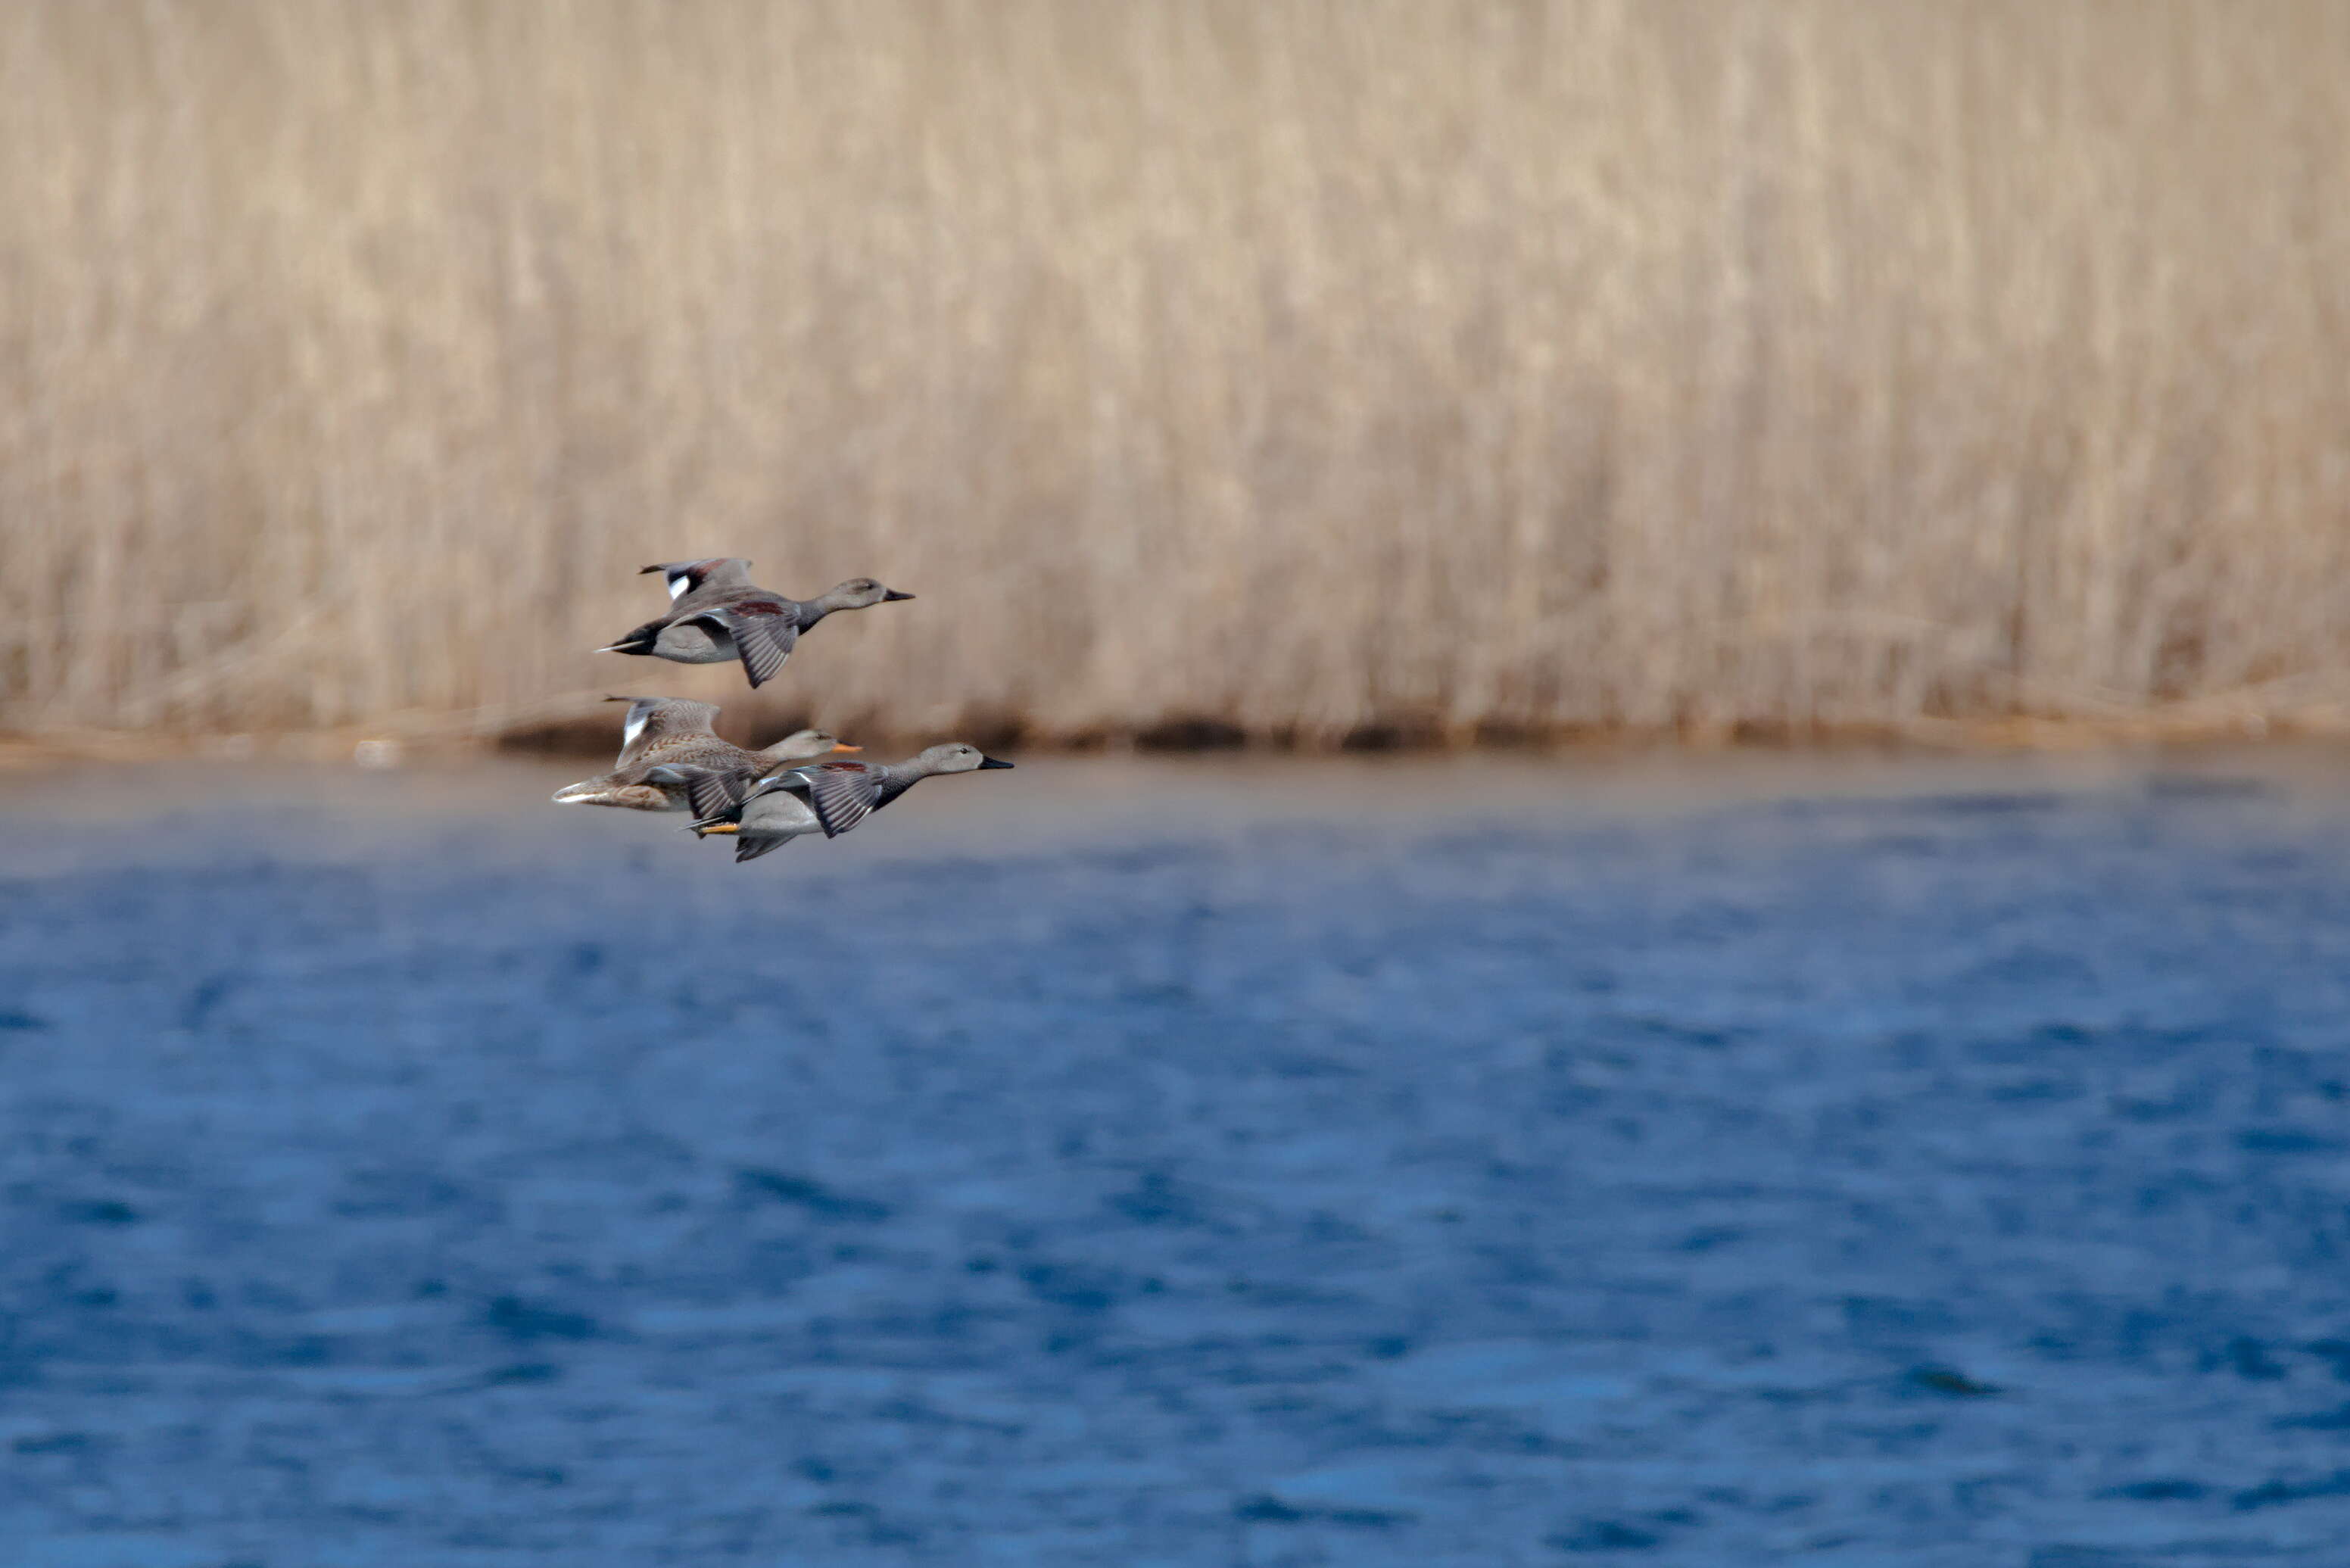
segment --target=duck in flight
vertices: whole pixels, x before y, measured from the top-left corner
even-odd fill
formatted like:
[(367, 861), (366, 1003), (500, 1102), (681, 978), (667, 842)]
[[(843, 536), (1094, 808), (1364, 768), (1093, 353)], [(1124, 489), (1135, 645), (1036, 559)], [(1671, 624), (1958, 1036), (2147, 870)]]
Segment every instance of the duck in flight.
[(630, 702), (624, 726), (623, 745), (613, 772), (566, 786), (552, 796), (557, 804), (583, 804), (652, 812), (687, 810), (690, 802), (682, 782), (658, 782), (651, 776), (664, 768), (683, 766), (754, 780), (779, 765), (859, 751), (820, 730), (802, 730), (763, 750), (740, 748), (716, 736), (712, 727), (720, 709), (709, 703), (674, 699), (612, 697), (607, 701)]
[(885, 602), (910, 600), (916, 596), (889, 588), (869, 577), (850, 578), (812, 599), (801, 601), (751, 584), (747, 559), (715, 557), (644, 566), (640, 573), (663, 573), (673, 603), (667, 615), (640, 626), (602, 650), (651, 656), (682, 663), (717, 663), (739, 657), (753, 689), (772, 677), (789, 657), (798, 636), (835, 611), (864, 608)]
[(849, 761), (824, 761), (750, 778), (728, 777), (691, 764), (664, 770), (667, 777), (686, 788), (697, 834), (735, 835), (737, 862), (756, 858), (800, 836), (819, 832), (835, 838), (897, 799), (922, 779), (938, 775), (1014, 767), (1012, 763), (988, 757), (968, 743), (951, 742), (931, 747), (910, 759), (886, 764)]

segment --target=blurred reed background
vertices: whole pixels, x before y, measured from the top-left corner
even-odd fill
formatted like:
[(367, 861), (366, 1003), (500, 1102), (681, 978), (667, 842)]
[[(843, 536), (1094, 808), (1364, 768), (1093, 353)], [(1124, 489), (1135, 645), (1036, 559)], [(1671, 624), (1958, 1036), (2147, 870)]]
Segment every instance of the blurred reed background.
[[(1021, 727), (1033, 741), (1232, 732), (1310, 744), (1634, 728), (1715, 734), (2030, 717), (2241, 725), (2350, 712), (2350, 5), (2213, 3), (1230, 3), (166, 0), (17, 0), (0, 14), (0, 728), (20, 733), (326, 728), (487, 733), (577, 710), (606, 690), (712, 696), (746, 729), (811, 718), (851, 732)], [(922, 600), (829, 624), (756, 701), (738, 675), (589, 653), (663, 602), (644, 562), (724, 551), (789, 592), (871, 572)]]

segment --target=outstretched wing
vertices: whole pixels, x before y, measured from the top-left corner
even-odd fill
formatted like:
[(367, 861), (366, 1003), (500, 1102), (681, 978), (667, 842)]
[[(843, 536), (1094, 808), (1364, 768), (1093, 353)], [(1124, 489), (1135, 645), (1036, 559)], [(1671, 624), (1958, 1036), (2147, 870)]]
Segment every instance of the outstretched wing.
[(732, 637), (751, 686), (755, 689), (779, 670), (792, 650), (798, 632), (798, 618), (795, 607), (777, 598), (751, 598), (688, 617), (717, 626)]
[(748, 587), (748, 560), (731, 557), (714, 557), (691, 561), (656, 564), (640, 568), (640, 574), (662, 573), (672, 603), (702, 587)]
[(827, 837), (836, 837), (852, 829), (884, 802), (887, 779), (880, 768), (856, 761), (817, 763), (785, 776), (785, 787), (793, 787), (792, 780), (806, 781), (799, 790), (807, 799)]
[(627, 768), (656, 742), (688, 736), (713, 734), (712, 725), (719, 710), (711, 704), (685, 700), (614, 697), (606, 700), (631, 703), (624, 723), (623, 744), (616, 768)]
[(652, 769), (647, 776), (650, 783), (682, 786), (696, 827), (708, 823), (738, 819), (744, 792), (753, 776), (748, 771), (715, 769), (688, 764), (667, 764)]
[(739, 864), (784, 846), (792, 841), (792, 836), (749, 836), (736, 837), (734, 862)]

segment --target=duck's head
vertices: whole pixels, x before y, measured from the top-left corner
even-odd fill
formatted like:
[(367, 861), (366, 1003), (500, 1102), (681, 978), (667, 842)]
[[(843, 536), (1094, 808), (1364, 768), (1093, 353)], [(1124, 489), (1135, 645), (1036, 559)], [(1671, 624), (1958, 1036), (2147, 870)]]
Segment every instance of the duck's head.
[(914, 599), (914, 595), (889, 588), (879, 581), (869, 577), (859, 577), (847, 580), (837, 585), (823, 596), (823, 601), (830, 609), (853, 609), (868, 607), (885, 602)]
[(862, 748), (841, 742), (830, 732), (816, 729), (803, 729), (767, 748), (764, 754), (784, 761), (802, 761), (836, 754), (855, 753)]
[(933, 775), (993, 769), (1011, 769), (1013, 763), (985, 756), (976, 746), (962, 742), (948, 742), (928, 748), (913, 759), (925, 774)]

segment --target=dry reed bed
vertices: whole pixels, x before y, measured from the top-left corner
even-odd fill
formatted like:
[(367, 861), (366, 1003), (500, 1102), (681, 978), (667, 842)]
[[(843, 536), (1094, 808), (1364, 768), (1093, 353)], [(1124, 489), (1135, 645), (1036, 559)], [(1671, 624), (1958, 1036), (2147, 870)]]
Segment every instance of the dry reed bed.
[[(1439, 4), (1430, 0), (1184, 4), (408, 0), (18, 0), (0, 30), (0, 730), (496, 729), (567, 711), (599, 690), (713, 696), (742, 722), (931, 732), (980, 722), (1065, 739), (1200, 720), (1315, 743), (1360, 733), (1899, 726), (2017, 716), (2219, 725), (2340, 711), (2350, 691), (2349, 5), (2307, 3)], [(791, 591), (870, 571), (922, 599), (827, 625), (756, 703), (735, 674), (588, 653), (660, 602), (642, 562), (724, 550)]]

